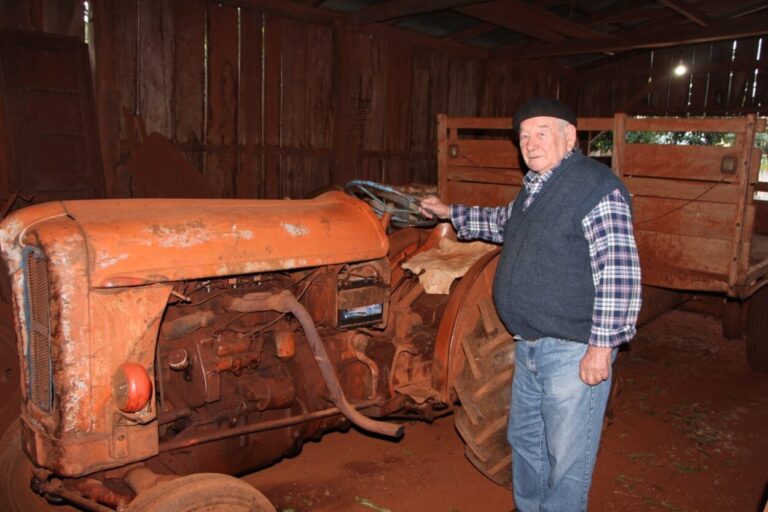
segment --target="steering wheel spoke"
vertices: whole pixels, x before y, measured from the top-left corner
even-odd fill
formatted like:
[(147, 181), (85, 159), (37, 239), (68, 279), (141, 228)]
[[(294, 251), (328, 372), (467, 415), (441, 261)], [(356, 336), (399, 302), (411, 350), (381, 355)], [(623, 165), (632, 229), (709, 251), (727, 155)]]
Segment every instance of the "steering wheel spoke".
[(351, 195), (355, 196), (368, 203), (376, 214), (381, 217), (388, 213), (391, 217), (390, 223), (396, 227), (406, 227), (410, 226), (421, 227), (431, 227), (437, 223), (437, 219), (423, 214), (420, 208), (420, 200), (415, 196), (401, 192), (391, 186), (366, 180), (353, 180), (346, 184), (346, 191)]

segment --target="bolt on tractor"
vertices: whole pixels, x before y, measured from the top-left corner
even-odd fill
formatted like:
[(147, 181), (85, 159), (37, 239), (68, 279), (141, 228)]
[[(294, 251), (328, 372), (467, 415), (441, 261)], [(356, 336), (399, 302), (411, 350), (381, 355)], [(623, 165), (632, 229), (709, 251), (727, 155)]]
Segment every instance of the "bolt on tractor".
[(347, 194), (335, 190), (307, 200), (95, 200), (51, 202), (15, 211), (0, 224), (0, 247), (11, 283), (13, 312), (20, 366), (21, 414), (3, 436), (0, 452), (0, 509), (18, 511), (48, 510), (49, 503), (63, 503), (88, 511), (276, 510), (260, 492), (231, 475), (252, 471), (299, 451), (304, 441), (353, 425), (365, 431), (395, 438), (403, 434), (403, 426), (386, 419), (393, 416), (427, 420), (452, 413), (471, 462), (498, 484), (509, 484), (511, 456), (505, 438), (514, 344), (495, 313), (490, 290), (499, 250), (484, 251), (446, 294), (426, 293), (420, 275), (403, 267), (416, 256), (438, 249), (455, 235), (449, 227), (425, 217), (416, 198), (372, 182), (352, 182)]

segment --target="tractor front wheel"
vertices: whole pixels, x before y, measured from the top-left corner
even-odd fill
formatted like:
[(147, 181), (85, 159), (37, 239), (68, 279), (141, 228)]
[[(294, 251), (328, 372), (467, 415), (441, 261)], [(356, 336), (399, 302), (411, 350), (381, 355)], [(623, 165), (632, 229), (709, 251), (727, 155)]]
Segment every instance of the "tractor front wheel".
[(141, 493), (126, 507), (125, 512), (164, 512), (168, 511), (181, 512), (277, 512), (265, 496), (250, 485), (232, 476), (215, 473), (199, 473), (160, 483)]

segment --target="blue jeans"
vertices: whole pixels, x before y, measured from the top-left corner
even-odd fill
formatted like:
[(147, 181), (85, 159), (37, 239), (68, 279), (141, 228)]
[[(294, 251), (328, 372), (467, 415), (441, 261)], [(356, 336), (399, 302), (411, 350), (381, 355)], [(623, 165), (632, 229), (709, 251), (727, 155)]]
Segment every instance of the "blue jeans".
[[(607, 402), (610, 390), (610, 379), (595, 386), (586, 385), (579, 377), (579, 363), (589, 347), (585, 344), (552, 338), (543, 338), (533, 341), (523, 339), (516, 342), (516, 365), (512, 388), (512, 397), (508, 429), (508, 437), (513, 453), (513, 489), (516, 508), (522, 512), (554, 512), (585, 511)], [(617, 349), (612, 355), (615, 360)]]

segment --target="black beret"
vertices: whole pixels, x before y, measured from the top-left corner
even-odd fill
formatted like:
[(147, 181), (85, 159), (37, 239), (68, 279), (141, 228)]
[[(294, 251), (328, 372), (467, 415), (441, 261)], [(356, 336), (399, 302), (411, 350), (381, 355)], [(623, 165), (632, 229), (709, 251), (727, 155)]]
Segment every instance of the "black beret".
[(513, 119), (515, 131), (519, 133), (521, 123), (528, 119), (541, 116), (552, 117), (564, 120), (575, 126), (577, 119), (576, 115), (572, 109), (565, 104), (555, 99), (539, 96), (526, 101), (516, 112)]

